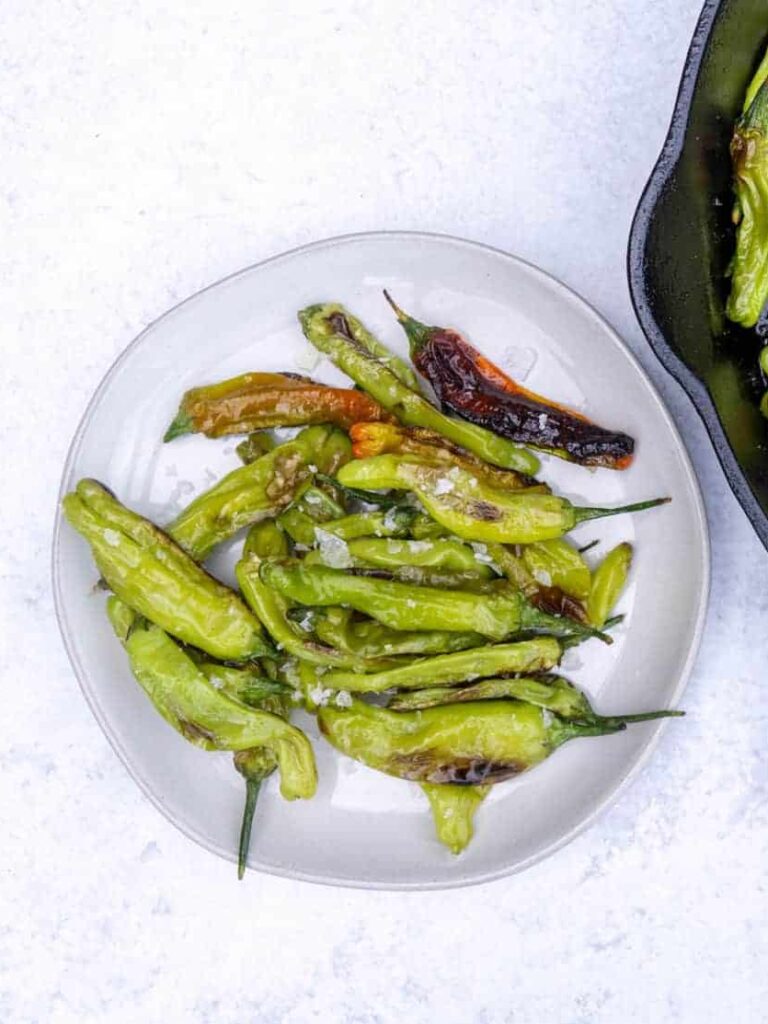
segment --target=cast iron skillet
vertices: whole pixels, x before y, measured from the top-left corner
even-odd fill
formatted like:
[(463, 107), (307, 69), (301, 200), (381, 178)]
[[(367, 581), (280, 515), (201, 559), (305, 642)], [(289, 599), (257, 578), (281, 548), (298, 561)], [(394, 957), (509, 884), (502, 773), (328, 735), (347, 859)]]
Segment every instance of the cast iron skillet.
[(729, 141), (749, 81), (768, 41), (768, 5), (765, 0), (706, 0), (689, 51), (668, 136), (636, 211), (629, 242), (628, 263), (630, 289), (636, 313), (656, 356), (685, 389), (703, 419), (730, 484), (764, 545), (768, 548), (768, 422), (758, 413), (757, 404), (763, 388), (757, 365), (761, 328), (747, 332), (725, 320), (724, 309), (728, 288), (725, 272), (735, 244), (732, 228)]

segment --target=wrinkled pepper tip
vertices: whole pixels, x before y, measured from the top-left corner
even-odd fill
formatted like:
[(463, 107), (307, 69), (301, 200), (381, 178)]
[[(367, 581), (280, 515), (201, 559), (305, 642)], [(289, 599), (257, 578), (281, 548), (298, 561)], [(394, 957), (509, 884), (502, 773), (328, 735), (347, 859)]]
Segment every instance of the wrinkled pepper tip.
[(181, 410), (180, 410), (165, 432), (163, 439), (164, 443), (170, 442), (177, 437), (194, 432), (193, 422), (190, 416)]

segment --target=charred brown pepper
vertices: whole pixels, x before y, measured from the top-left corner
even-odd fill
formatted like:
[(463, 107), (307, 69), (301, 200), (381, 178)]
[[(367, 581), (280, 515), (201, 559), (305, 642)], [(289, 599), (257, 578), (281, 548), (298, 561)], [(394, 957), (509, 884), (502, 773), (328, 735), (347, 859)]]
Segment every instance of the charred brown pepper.
[(618, 469), (627, 469), (633, 458), (634, 440), (626, 434), (606, 430), (577, 413), (524, 388), (485, 357), (453, 329), (425, 325), (402, 311), (385, 290), (385, 294), (407, 336), (414, 365), (432, 386), (443, 410), (516, 442), (539, 448), (580, 464)]

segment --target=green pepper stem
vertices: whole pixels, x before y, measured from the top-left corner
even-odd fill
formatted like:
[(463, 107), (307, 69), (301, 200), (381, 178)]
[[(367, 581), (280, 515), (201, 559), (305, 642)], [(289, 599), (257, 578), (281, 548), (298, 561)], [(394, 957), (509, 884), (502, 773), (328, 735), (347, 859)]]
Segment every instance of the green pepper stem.
[(395, 302), (385, 288), (383, 293), (386, 300), (394, 312), (405, 332), (410, 346), (411, 355), (415, 356), (427, 341), (432, 329), (404, 312)]
[(596, 638), (609, 645), (613, 643), (613, 639), (605, 632), (597, 628), (579, 622), (571, 618), (553, 615), (526, 603), (523, 608), (522, 615), (522, 625), (524, 629), (528, 628), (541, 631), (567, 640), (572, 638), (577, 643), (589, 638)]
[(636, 714), (615, 716), (602, 716), (598, 715), (594, 716), (596, 722), (620, 729), (629, 724), (671, 717), (683, 717), (686, 712), (675, 710), (663, 710)]
[(641, 511), (659, 506), (671, 502), (671, 497), (665, 497), (614, 508), (578, 507), (573, 508), (576, 523), (621, 514)]
[(180, 410), (169, 426), (162, 440), (167, 443), (180, 436), (193, 432), (193, 423), (191, 417)]
[(686, 712), (673, 710), (669, 711), (663, 710), (630, 715), (610, 716), (591, 715), (587, 718), (570, 720), (558, 719), (551, 725), (555, 743), (559, 745), (573, 738), (580, 737), (600, 736), (612, 733), (623, 731), (628, 724), (671, 717), (682, 717)]
[(261, 779), (246, 778), (246, 794), (241, 827), (238, 851), (238, 880), (244, 878), (251, 835), (253, 819), (261, 784)]

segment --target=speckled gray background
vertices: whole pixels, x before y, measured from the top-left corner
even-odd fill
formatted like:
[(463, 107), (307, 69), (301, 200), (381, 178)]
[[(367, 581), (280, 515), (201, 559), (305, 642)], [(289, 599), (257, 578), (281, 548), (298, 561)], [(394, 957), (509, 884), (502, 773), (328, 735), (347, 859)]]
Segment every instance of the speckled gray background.
[[(0, 1016), (1, 1024), (202, 1021), (211, 1024), (402, 1024), (628, 1024), (766, 1021), (768, 782), (766, 775), (766, 557), (724, 482), (703, 430), (684, 395), (657, 367), (632, 316), (625, 279), (625, 247), (632, 211), (664, 136), (699, 0), (511, 0), (280, 4), (223, 0), (172, 4), (107, 0), (6, 0), (0, 61), (0, 319), (4, 358), (0, 452), (3, 482), (0, 776)], [(185, 840), (148, 804), (115, 758), (81, 697), (57, 636), (49, 583), (49, 547), (56, 488), (66, 449), (89, 395), (115, 356), (143, 326), (181, 298), (248, 263), (321, 236), (381, 227), (447, 231), (509, 249), (555, 273), (591, 300), (625, 336), (659, 385), (688, 443), (706, 497), (714, 553), (712, 600), (704, 643), (685, 701), (689, 718), (667, 730), (651, 764), (612, 810), (569, 847), (522, 876), (463, 891), (422, 895), (333, 890), (253, 875), (238, 886), (232, 869)]]

